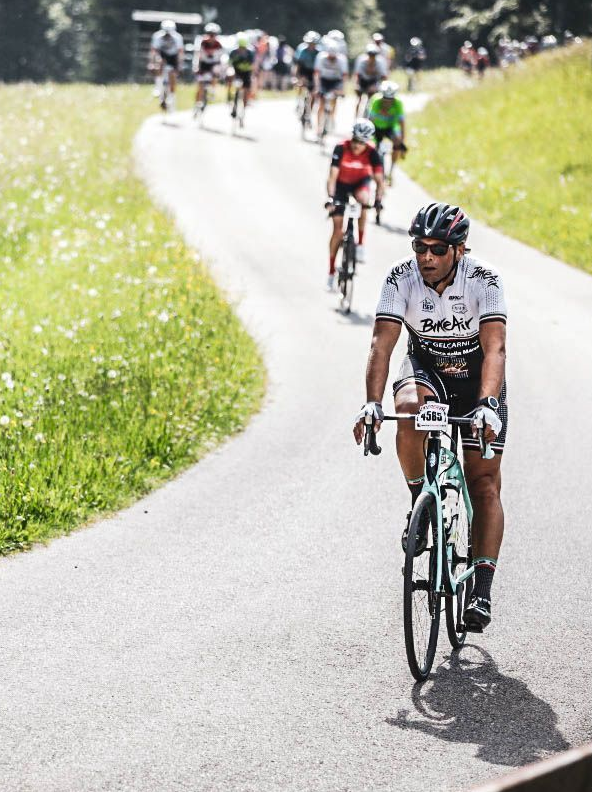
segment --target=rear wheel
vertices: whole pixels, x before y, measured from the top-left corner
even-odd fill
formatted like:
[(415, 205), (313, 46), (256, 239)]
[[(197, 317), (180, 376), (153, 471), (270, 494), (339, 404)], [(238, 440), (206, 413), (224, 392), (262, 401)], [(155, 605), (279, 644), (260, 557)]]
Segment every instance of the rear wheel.
[[(437, 563), (437, 520), (435, 500), (431, 493), (425, 492), (420, 494), (413, 509), (410, 519), (404, 568), (404, 628), (406, 652), (410, 670), (416, 680), (423, 681), (428, 677), (434, 660), (438, 639), (441, 605), (441, 592), (435, 592)], [(428, 522), (428, 549), (416, 557), (415, 552), (418, 532), (423, 521)]]
[[(450, 528), (448, 532), (452, 540), (452, 557), (451, 568), (452, 574), (456, 579), (472, 564), (471, 529), (464, 499), (462, 495), (457, 488), (447, 485), (448, 497), (454, 497), (456, 502), (454, 510), (449, 510)], [(448, 637), (453, 648), (458, 649), (462, 647), (466, 639), (466, 630), (463, 619), (464, 608), (471, 594), (473, 585), (472, 577), (457, 585), (455, 594), (446, 596), (445, 607)], [(443, 575), (446, 589), (451, 589), (446, 551), (446, 546), (443, 553)]]

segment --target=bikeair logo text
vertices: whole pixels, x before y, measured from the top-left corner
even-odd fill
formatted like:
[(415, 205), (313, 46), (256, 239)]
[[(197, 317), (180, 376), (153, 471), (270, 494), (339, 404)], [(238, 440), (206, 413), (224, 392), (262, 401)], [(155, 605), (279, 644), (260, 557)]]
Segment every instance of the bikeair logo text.
[(434, 320), (430, 318), (421, 319), (422, 328), (422, 332), (453, 332), (459, 330), (470, 330), (474, 317), (467, 318), (454, 316), (452, 319), (446, 319)]

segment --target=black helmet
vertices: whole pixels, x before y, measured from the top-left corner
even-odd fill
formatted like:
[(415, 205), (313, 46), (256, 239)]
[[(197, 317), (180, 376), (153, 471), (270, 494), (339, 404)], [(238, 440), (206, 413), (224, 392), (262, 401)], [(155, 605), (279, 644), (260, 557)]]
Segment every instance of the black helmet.
[(457, 206), (452, 206), (445, 203), (431, 203), (425, 207), (421, 208), (413, 220), (408, 235), (415, 237), (429, 237), (441, 240), (453, 245), (457, 245), (465, 241), (468, 235), (470, 223), (468, 216)]

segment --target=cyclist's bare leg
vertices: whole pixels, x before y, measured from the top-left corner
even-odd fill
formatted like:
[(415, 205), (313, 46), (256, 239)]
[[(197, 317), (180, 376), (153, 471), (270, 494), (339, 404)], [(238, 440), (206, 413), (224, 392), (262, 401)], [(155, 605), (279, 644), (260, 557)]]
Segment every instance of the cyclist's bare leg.
[(332, 235), (330, 239), (330, 256), (333, 261), (336, 257), (343, 238), (343, 217), (332, 215), (333, 228)]
[[(397, 453), (403, 473), (408, 481), (421, 479), (424, 475), (425, 467), (424, 444), (425, 433), (416, 430), (413, 421), (397, 421), (396, 445)], [(425, 403), (425, 397), (436, 398), (436, 394), (429, 388), (411, 380), (398, 390), (395, 396), (395, 412), (400, 413), (407, 413), (414, 414), (418, 412), (419, 406)]]
[(317, 118), (317, 132), (319, 137), (322, 135), (324, 123), (325, 109), (325, 99), (323, 95), (319, 93), (319, 100)]
[(504, 514), (500, 498), (501, 484), (501, 454), (496, 454), (492, 460), (482, 459), (480, 453), (476, 451), (465, 451), (465, 460), (464, 465), (465, 475), (473, 509), (472, 533), (473, 553), (474, 558), (485, 557), (494, 559), (498, 558), (504, 532)]
[(363, 244), (365, 230), (367, 219), (367, 207), (370, 203), (370, 190), (366, 186), (359, 189), (354, 195), (356, 199), (362, 206), (361, 214), (358, 223), (358, 240), (359, 244)]

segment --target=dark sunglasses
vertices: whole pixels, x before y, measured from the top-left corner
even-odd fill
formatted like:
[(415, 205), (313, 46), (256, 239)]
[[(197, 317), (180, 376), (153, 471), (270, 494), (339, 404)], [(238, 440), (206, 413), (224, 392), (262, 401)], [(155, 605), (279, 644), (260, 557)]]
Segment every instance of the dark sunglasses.
[(415, 252), (419, 254), (424, 254), (428, 252), (428, 249), (434, 256), (441, 257), (446, 255), (449, 249), (450, 245), (446, 243), (440, 242), (431, 245), (416, 239), (412, 240), (412, 247)]

